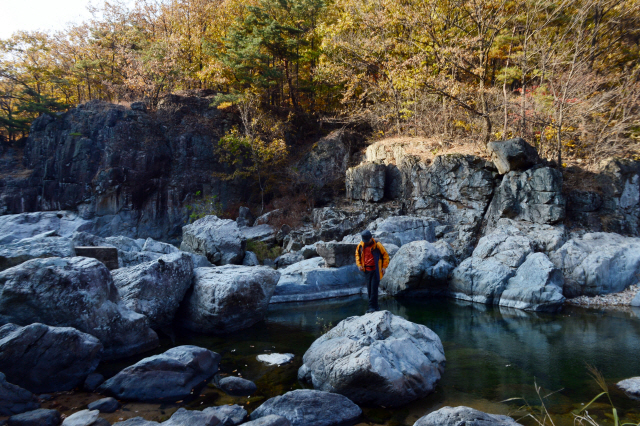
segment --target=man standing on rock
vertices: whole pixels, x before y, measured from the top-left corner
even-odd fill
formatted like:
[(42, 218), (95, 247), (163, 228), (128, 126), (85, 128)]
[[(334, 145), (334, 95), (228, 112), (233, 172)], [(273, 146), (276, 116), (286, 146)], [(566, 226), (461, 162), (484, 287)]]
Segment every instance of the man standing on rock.
[(380, 281), (384, 274), (389, 264), (390, 259), (386, 250), (383, 245), (375, 240), (368, 229), (361, 233), (362, 241), (357, 246), (355, 255), (358, 268), (365, 273), (369, 302), (369, 306), (367, 313), (375, 312), (379, 309), (378, 302), (378, 289)]

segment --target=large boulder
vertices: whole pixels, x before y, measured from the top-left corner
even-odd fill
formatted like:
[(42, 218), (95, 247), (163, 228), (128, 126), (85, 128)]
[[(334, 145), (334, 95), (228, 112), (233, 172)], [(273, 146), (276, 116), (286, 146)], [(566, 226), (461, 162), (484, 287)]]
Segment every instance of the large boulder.
[(403, 245), (394, 256), (390, 263), (385, 275), (381, 281), (380, 286), (389, 294), (394, 296), (403, 295), (414, 295), (418, 293), (434, 294), (446, 291), (447, 278), (455, 266), (455, 257), (451, 246), (443, 240), (433, 244), (427, 241), (416, 241)]
[(485, 216), (483, 225), (488, 229), (493, 229), (500, 218), (508, 218), (520, 221), (525, 221), (543, 224), (557, 224), (565, 218), (565, 198), (562, 192), (562, 174), (559, 170), (548, 167), (540, 167), (521, 172), (510, 172), (504, 176), (500, 185), (497, 189)]
[(0, 244), (6, 244), (48, 232), (54, 231), (58, 236), (65, 237), (70, 237), (75, 231), (90, 231), (93, 227), (93, 223), (89, 220), (83, 219), (78, 213), (69, 211), (38, 211), (40, 212), (3, 215), (0, 218)]
[(346, 195), (348, 199), (378, 202), (385, 196), (385, 184), (386, 168), (384, 164), (366, 163), (348, 169), (346, 172)]
[(431, 330), (425, 326), (410, 322), (387, 311), (379, 311), (365, 316), (347, 318), (312, 344), (303, 357), (303, 364), (298, 373), (298, 378), (312, 384), (316, 389), (342, 394), (358, 404), (376, 405), (389, 407), (403, 405), (432, 393), (444, 370), (445, 360), (444, 350), (440, 338)]
[(99, 391), (110, 394), (119, 399), (142, 401), (160, 401), (173, 402), (187, 397), (193, 393), (194, 389), (199, 389), (212, 377), (216, 374), (221, 357), (210, 350), (194, 346), (177, 346), (161, 354), (145, 358), (135, 364), (124, 369), (101, 385)]
[(269, 245), (274, 245), (276, 242), (276, 230), (269, 224), (265, 223), (250, 227), (239, 228), (244, 239), (248, 241), (249, 240), (262, 242)]
[(11, 416), (8, 421), (8, 426), (58, 426), (62, 423), (61, 413), (54, 409), (39, 409), (31, 411)]
[(361, 409), (346, 397), (333, 393), (302, 389), (288, 392), (283, 395), (269, 399), (255, 410), (249, 418), (253, 421), (271, 415), (276, 415), (284, 417), (294, 426), (346, 426), (356, 424), (362, 413)]
[(487, 146), (487, 150), (491, 154), (491, 158), (499, 173), (503, 175), (511, 171), (524, 171), (540, 162), (540, 158), (535, 148), (530, 145), (523, 139), (518, 137), (511, 140), (490, 142)]
[(338, 268), (324, 268), (324, 259), (317, 257), (299, 262), (279, 271), (281, 275), (270, 303), (296, 302), (340, 297), (360, 294), (365, 287), (365, 280), (364, 275), (355, 264)]
[(599, 294), (620, 292), (638, 282), (638, 274), (640, 274), (640, 238), (625, 237), (614, 233), (589, 233), (580, 237), (572, 238), (556, 251), (550, 255), (550, 260), (564, 273), (564, 296), (569, 297), (576, 297), (582, 295), (594, 296)]
[(9, 416), (38, 409), (40, 406), (36, 397), (29, 391), (11, 383), (7, 382), (5, 374), (0, 372), (0, 416)]
[(463, 425), (468, 426), (521, 426), (513, 418), (506, 416), (488, 414), (472, 408), (463, 406), (451, 407), (447, 406), (422, 417), (415, 422), (413, 426), (459, 426)]
[(236, 222), (226, 219), (221, 219), (215, 216), (205, 216), (205, 217), (183, 227), (183, 239), (180, 249), (205, 256), (211, 263), (217, 265), (240, 264), (244, 256), (245, 240), (240, 231)]
[(369, 224), (368, 228), (376, 239), (384, 243), (391, 243), (399, 247), (414, 241), (421, 241), (436, 242), (436, 228), (440, 225), (438, 221), (434, 219), (425, 217), (405, 216), (393, 216), (388, 218), (381, 218)]
[(60, 257), (70, 257), (75, 255), (74, 247), (69, 238), (59, 237), (54, 230), (45, 233), (4, 245), (0, 245), (0, 271), (19, 265), (28, 260), (39, 258)]
[(25, 327), (9, 324), (0, 327), (0, 371), (4, 371), (9, 381), (36, 393), (56, 392), (70, 390), (83, 383), (86, 377), (96, 369), (103, 351), (103, 346), (97, 338), (69, 327), (52, 327), (42, 324), (36, 323)]
[(154, 348), (158, 345), (158, 338), (155, 332), (149, 328), (147, 318), (126, 308), (121, 302), (109, 270), (101, 263), (94, 259), (80, 257), (64, 258), (33, 259), (13, 268), (0, 272), (0, 324), (13, 323), (24, 325), (40, 322), (52, 326), (60, 326), (73, 327), (80, 331), (96, 336), (104, 346), (103, 359), (110, 359), (129, 356)]
[(222, 391), (229, 395), (236, 396), (249, 396), (256, 392), (257, 388), (256, 384), (249, 380), (238, 377), (233, 376), (229, 376), (224, 378), (220, 379), (218, 386)]
[(499, 305), (514, 308), (533, 311), (554, 311), (561, 307), (565, 299), (562, 293), (564, 282), (562, 272), (554, 266), (544, 253), (531, 253), (518, 269), (516, 275), (509, 279), (505, 289), (500, 296)]
[(188, 289), (191, 287), (193, 275), (193, 261), (189, 254), (184, 252), (179, 252), (171, 254), (166, 254), (155, 260), (127, 268), (122, 268), (112, 271), (113, 282), (117, 288), (124, 305), (133, 311), (146, 316), (149, 320), (151, 327), (156, 328), (171, 324), (175, 314)]
[(85, 409), (77, 412), (64, 419), (62, 426), (110, 426), (110, 424), (107, 420), (100, 417), (100, 410), (95, 410)]
[(161, 424), (165, 426), (215, 426), (221, 423), (220, 419), (212, 412), (206, 409), (202, 411), (196, 410), (187, 410), (184, 408), (179, 408), (169, 419)]
[(640, 400), (640, 377), (634, 377), (632, 378), (626, 379), (619, 382), (616, 385), (618, 388), (625, 392), (625, 394), (631, 398), (636, 400)]
[(235, 426), (243, 423), (247, 416), (247, 412), (242, 406), (238, 405), (223, 405), (221, 406), (210, 407), (204, 410), (207, 413), (213, 414), (220, 420), (221, 426)]
[(222, 267), (212, 268), (196, 268), (194, 272), (194, 282), (192, 290), (185, 299), (182, 315), (183, 324), (188, 328), (200, 332), (217, 334), (228, 333), (246, 328), (264, 319), (271, 298), (280, 277), (280, 273), (268, 267), (254, 267), (227, 265)]
[(355, 264), (355, 255), (357, 244), (331, 241), (332, 242), (318, 242), (316, 245), (316, 251), (325, 261), (325, 267), (340, 267)]

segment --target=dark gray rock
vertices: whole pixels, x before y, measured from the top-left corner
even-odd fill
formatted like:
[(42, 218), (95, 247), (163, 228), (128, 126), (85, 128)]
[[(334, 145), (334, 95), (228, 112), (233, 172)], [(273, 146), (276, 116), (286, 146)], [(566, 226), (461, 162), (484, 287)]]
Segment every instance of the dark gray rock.
[(640, 307), (640, 293), (639, 291), (631, 302), (631, 306), (636, 307)]
[(455, 258), (452, 248), (449, 244), (442, 240), (433, 244), (426, 241), (416, 241), (403, 245), (395, 254), (389, 265), (385, 275), (381, 281), (380, 286), (389, 294), (395, 296), (403, 295), (414, 296), (419, 293), (426, 294), (441, 294), (445, 292), (447, 279), (454, 268)]
[(220, 424), (220, 420), (212, 412), (193, 410), (187, 410), (184, 408), (180, 408), (172, 415), (170, 419), (161, 424), (165, 426), (215, 426)]
[(312, 243), (314, 244), (304, 246), (300, 248), (299, 253), (302, 254), (303, 258), (306, 260), (314, 257), (318, 257), (319, 255), (317, 252), (317, 243)]
[(344, 131), (340, 130), (336, 130), (321, 139), (315, 144), (309, 153), (304, 156), (297, 165), (297, 169), (300, 175), (300, 181), (304, 183), (311, 184), (316, 188), (321, 188), (330, 183), (343, 180), (347, 169), (349, 154), (347, 147), (344, 140)]
[(313, 390), (295, 390), (268, 400), (255, 410), (249, 418), (253, 421), (271, 415), (278, 415), (286, 418), (294, 426), (346, 426), (356, 424), (362, 413), (360, 408), (346, 397), (338, 394)]
[(93, 402), (87, 405), (89, 410), (97, 410), (103, 413), (110, 413), (114, 412), (119, 409), (121, 405), (116, 399), (111, 397), (107, 397)]
[(183, 227), (183, 240), (181, 246), (181, 250), (187, 251), (205, 256), (211, 263), (216, 265), (237, 264), (241, 263), (244, 256), (245, 240), (235, 222), (227, 219), (220, 219), (215, 216), (205, 216), (205, 217)]
[(280, 273), (268, 267), (252, 267), (228, 265), (222, 267), (212, 268), (197, 268), (194, 272), (194, 282), (192, 290), (185, 299), (182, 315), (182, 321), (185, 326), (194, 331), (217, 334), (229, 333), (249, 327), (264, 319), (271, 298), (280, 277)]
[(215, 415), (220, 421), (220, 426), (235, 426), (240, 424), (244, 422), (247, 416), (247, 411), (242, 407), (238, 405), (224, 405), (222, 406), (210, 407), (203, 410), (206, 413)]
[(277, 415), (269, 415), (262, 417), (255, 420), (244, 423), (243, 425), (250, 426), (291, 426), (290, 422), (287, 418)]
[(29, 391), (7, 381), (5, 375), (0, 372), (0, 416), (8, 416), (38, 409), (40, 406), (36, 397)]
[(636, 400), (640, 400), (640, 377), (634, 377), (632, 378), (626, 379), (619, 382), (616, 385), (618, 388), (625, 392), (625, 394), (631, 398)]
[(117, 248), (113, 247), (87, 247), (75, 246), (75, 256), (88, 257), (93, 258), (98, 260), (106, 266), (110, 270), (119, 269), (118, 252)]
[(124, 369), (101, 385), (98, 390), (112, 395), (119, 399), (142, 401), (156, 401), (175, 402), (191, 395), (194, 389), (200, 389), (217, 371), (221, 356), (204, 348), (193, 346), (178, 346), (163, 353), (146, 358)]
[(245, 266), (259, 266), (260, 264), (256, 254), (255, 253), (250, 251), (246, 251), (243, 260), (242, 265)]
[(221, 390), (230, 395), (235, 396), (249, 396), (256, 392), (257, 388), (256, 384), (249, 380), (238, 377), (233, 376), (229, 376), (221, 379), (218, 384)]
[(154, 240), (151, 238), (147, 238), (143, 246), (141, 251), (146, 251), (165, 254), (170, 254), (175, 253), (179, 251), (179, 249), (173, 245)]
[(175, 314), (187, 291), (192, 286), (194, 265), (189, 253), (181, 252), (166, 254), (154, 261), (144, 263), (127, 268), (121, 268), (112, 272), (113, 281), (117, 288), (124, 305), (131, 310), (147, 317), (151, 327), (156, 328), (171, 324)]
[(252, 226), (255, 221), (255, 216), (251, 212), (249, 208), (242, 206), (239, 209), (239, 214), (236, 220), (236, 222), (240, 228), (245, 227)]
[(160, 425), (160, 423), (153, 421), (149, 421), (141, 417), (134, 417), (121, 422), (117, 422), (112, 425), (115, 426), (155, 426)]
[(401, 406), (431, 393), (440, 379), (446, 362), (443, 347), (439, 337), (431, 330), (425, 326), (412, 323), (387, 311), (378, 311), (364, 316), (347, 318), (314, 342), (303, 357), (303, 364), (298, 373), (298, 379), (311, 383), (317, 389), (341, 394), (357, 403), (390, 407)]
[(68, 326), (97, 337), (104, 346), (103, 360), (129, 356), (154, 348), (158, 345), (158, 338), (155, 332), (149, 328), (147, 318), (126, 308), (121, 302), (109, 270), (101, 263), (94, 259), (78, 257), (64, 259), (58, 258), (34, 259), (0, 273), (0, 323), (30, 324), (36, 322), (47, 324), (51, 326)]
[(11, 416), (8, 421), (8, 426), (58, 426), (62, 423), (61, 415), (57, 410), (49, 409), (39, 409), (27, 412)]
[(567, 209), (568, 215), (598, 211), (603, 203), (602, 196), (598, 193), (594, 191), (573, 190), (569, 192), (567, 199)]
[(276, 245), (276, 231), (271, 225), (264, 223), (266, 224), (260, 224), (250, 227), (241, 228), (240, 231), (242, 235), (245, 240), (250, 240), (262, 242), (268, 245)]
[(408, 243), (415, 241), (423, 241), (436, 242), (435, 230), (440, 224), (435, 219), (422, 217), (404, 216), (392, 216), (385, 219), (379, 219), (369, 224), (368, 228), (376, 239), (384, 243), (390, 243), (400, 247)]
[(254, 221), (253, 226), (256, 227), (262, 225), (267, 225), (274, 221), (283, 217), (284, 213), (284, 209), (277, 209), (270, 211), (261, 215)]
[(385, 188), (386, 166), (382, 164), (366, 163), (348, 169), (346, 172), (346, 194), (347, 198), (355, 200), (371, 201), (376, 202), (382, 200), (385, 194)]
[(103, 383), (105, 379), (103, 375), (98, 373), (92, 373), (87, 376), (83, 385), (84, 390), (90, 392), (94, 391)]
[(316, 247), (317, 252), (325, 261), (325, 267), (341, 267), (355, 264), (355, 255), (357, 244), (349, 243), (340, 243), (333, 241), (325, 243), (323, 242), (317, 242)]
[(22, 327), (12, 324), (6, 324), (0, 328), (0, 371), (5, 371), (9, 381), (36, 393), (54, 392), (70, 390), (82, 383), (88, 375), (95, 370), (100, 360), (103, 351), (103, 347), (98, 338), (69, 327), (51, 327), (43, 324), (35, 323), (28, 326)]
[(491, 154), (491, 158), (497, 169), (500, 174), (505, 174), (511, 171), (523, 171), (532, 167), (540, 162), (540, 158), (535, 148), (530, 145), (522, 138), (515, 138), (511, 140), (491, 142), (487, 144), (487, 151)]
[(277, 269), (283, 269), (293, 264), (300, 262), (304, 260), (304, 256), (299, 253), (294, 252), (290, 253), (286, 253), (282, 255), (277, 258)]
[(63, 420), (62, 426), (110, 426), (110, 423), (106, 420), (100, 417), (100, 411), (96, 410), (84, 410), (74, 413), (68, 417)]
[(79, 216), (77, 212), (65, 211), (40, 211), (32, 213), (8, 214), (0, 216), (0, 244), (7, 244), (48, 232), (55, 232), (56, 235), (63, 237), (70, 237), (75, 231), (90, 231), (93, 227), (93, 223)]
[(0, 271), (19, 265), (31, 259), (57, 257), (69, 257), (74, 256), (75, 251), (70, 239), (58, 236), (55, 231), (50, 231), (45, 233), (4, 245), (0, 245)]
[(494, 415), (485, 413), (469, 407), (461, 406), (456, 407), (444, 407), (425, 416), (417, 420), (413, 426), (458, 426), (462, 425), (471, 426), (519, 426), (520, 424), (514, 421), (511, 417), (500, 415)]

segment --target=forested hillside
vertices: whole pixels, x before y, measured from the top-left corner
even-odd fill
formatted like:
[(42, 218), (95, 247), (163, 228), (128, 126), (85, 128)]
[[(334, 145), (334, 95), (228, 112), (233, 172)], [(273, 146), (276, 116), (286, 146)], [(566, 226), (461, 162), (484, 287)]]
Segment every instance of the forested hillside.
[(161, 96), (182, 89), (210, 89), (221, 94), (215, 98), (219, 108), (235, 108), (244, 124), (225, 138), (228, 150), (261, 142), (262, 157), (287, 152), (281, 141), (294, 130), (326, 123), (367, 126), (375, 136), (397, 135), (437, 137), (442, 143), (467, 141), (481, 146), (491, 140), (522, 136), (536, 146), (542, 157), (593, 163), (609, 155), (638, 157), (640, 149), (640, 2), (636, 0), (320, 0), (139, 0), (132, 9), (114, 0), (93, 10), (93, 19), (57, 33), (19, 32), (0, 42), (0, 136), (4, 148), (25, 137), (34, 118), (43, 113), (53, 114), (96, 98), (120, 104), (142, 99), (153, 110)]

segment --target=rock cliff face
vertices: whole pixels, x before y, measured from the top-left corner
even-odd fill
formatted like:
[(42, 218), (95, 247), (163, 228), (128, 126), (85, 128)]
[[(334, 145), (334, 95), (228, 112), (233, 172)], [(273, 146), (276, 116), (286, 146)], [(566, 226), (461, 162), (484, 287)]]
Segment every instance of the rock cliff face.
[(92, 219), (96, 224), (95, 233), (102, 236), (121, 235), (177, 241), (186, 217), (185, 206), (199, 190), (203, 195), (216, 194), (223, 202), (240, 199), (241, 193), (238, 188), (211, 175), (223, 170), (213, 151), (214, 142), (233, 124), (233, 118), (210, 106), (211, 98), (206, 92), (194, 96), (168, 95), (160, 101), (157, 111), (151, 112), (98, 101), (93, 101), (70, 110), (56, 118), (44, 114), (34, 122), (25, 147), (21, 166), (14, 161), (4, 161), (0, 166), (4, 179), (0, 180), (0, 215), (43, 210), (78, 210), (84, 219)]

